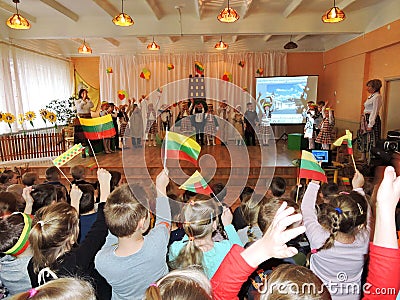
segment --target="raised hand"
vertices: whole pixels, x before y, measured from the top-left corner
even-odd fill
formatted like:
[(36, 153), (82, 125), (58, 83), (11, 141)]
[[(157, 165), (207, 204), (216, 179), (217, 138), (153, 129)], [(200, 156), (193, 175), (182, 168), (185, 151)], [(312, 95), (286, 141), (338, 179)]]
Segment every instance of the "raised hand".
[(231, 210), (227, 207), (223, 207), (223, 211), (221, 217), (222, 224), (225, 226), (230, 225), (232, 223), (233, 217)]
[(164, 169), (158, 174), (158, 175), (156, 179), (157, 197), (166, 197), (166, 188), (169, 183), (169, 181), (168, 170)]
[(33, 197), (31, 195), (31, 191), (33, 190), (32, 186), (30, 187), (25, 187), (23, 190), (22, 196), (25, 201), (26, 205), (25, 206), (24, 213), (29, 214), (33, 213), (32, 212), (32, 209), (34, 201)]
[(352, 183), (353, 189), (360, 188), (362, 188), (363, 187), (365, 182), (364, 177), (358, 170), (356, 170), (354, 176), (352, 180)]

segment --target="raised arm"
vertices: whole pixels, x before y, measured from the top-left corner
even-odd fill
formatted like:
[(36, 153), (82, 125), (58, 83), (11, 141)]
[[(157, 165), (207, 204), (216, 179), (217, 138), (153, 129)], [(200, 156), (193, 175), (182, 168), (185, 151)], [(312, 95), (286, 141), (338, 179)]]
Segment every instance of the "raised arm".
[(243, 246), (243, 244), (240, 239), (240, 238), (232, 224), (233, 216), (229, 207), (223, 207), (223, 212), (221, 216), (221, 220), (225, 230), (228, 236), (228, 240), (233, 244), (236, 244), (240, 246)]
[(24, 213), (29, 215), (32, 214), (32, 210), (34, 201), (33, 197), (31, 195), (32, 187), (25, 187), (23, 190), (23, 195), (22, 193), (23, 199), (24, 199), (26, 204), (25, 206)]
[(77, 210), (78, 214), (80, 213), (79, 209), (81, 197), (82, 197), (83, 193), (79, 188), (77, 185), (73, 184), (71, 188), (70, 194), (71, 202), (71, 206), (75, 208)]

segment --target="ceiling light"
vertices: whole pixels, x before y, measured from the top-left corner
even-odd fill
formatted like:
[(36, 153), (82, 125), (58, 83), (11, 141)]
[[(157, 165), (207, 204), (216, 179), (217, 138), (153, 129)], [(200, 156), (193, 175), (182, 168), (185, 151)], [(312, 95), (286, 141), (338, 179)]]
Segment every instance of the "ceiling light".
[(156, 51), (160, 50), (160, 46), (154, 41), (154, 36), (153, 39), (152, 43), (148, 44), (147, 49), (149, 50)]
[(13, 29), (29, 29), (31, 26), (28, 20), (19, 14), (17, 5), (19, 2), (19, 0), (13, 0), (16, 6), (16, 14), (13, 14), (6, 22), (7, 26)]
[(217, 17), (217, 18), (220, 22), (227, 23), (232, 23), (236, 21), (240, 18), (239, 14), (237, 13), (235, 9), (231, 8), (229, 4), (229, 0), (228, 0), (228, 4), (227, 7), (222, 10)]
[(337, 7), (336, 6), (335, 0), (334, 1), (334, 6), (325, 13), (322, 17), (322, 21), (325, 23), (337, 23), (343, 21), (345, 18), (345, 13)]
[(295, 42), (291, 41), (292, 36), (291, 38), (290, 36), (290, 41), (284, 45), (284, 49), (285, 49), (289, 50), (298, 48), (298, 46)]
[(91, 54), (92, 52), (92, 50), (90, 46), (86, 44), (85, 39), (84, 39), (83, 43), (78, 49), (78, 53), (83, 54)]
[(122, 4), (122, 12), (118, 15), (113, 18), (112, 22), (116, 25), (125, 27), (133, 25), (134, 23), (133, 19), (128, 15), (124, 13), (124, 9), (123, 4), (124, 4), (124, 0), (121, 0)]
[(215, 49), (220, 50), (224, 50), (228, 48), (228, 45), (222, 41), (222, 35), (221, 38), (219, 42), (214, 46)]

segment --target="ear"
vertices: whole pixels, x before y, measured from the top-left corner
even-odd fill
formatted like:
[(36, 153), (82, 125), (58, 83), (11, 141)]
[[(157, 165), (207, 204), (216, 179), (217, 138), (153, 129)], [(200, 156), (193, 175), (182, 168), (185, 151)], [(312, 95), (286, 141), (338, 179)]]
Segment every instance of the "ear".
[(212, 225), (213, 225), (212, 229), (213, 227), (213, 231), (217, 230), (218, 225), (217, 224), (217, 220), (214, 220)]

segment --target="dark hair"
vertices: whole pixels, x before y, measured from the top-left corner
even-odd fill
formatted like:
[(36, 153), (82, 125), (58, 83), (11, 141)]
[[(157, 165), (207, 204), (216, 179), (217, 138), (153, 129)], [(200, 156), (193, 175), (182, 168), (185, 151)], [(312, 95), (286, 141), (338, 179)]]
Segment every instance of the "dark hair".
[(5, 184), (9, 182), (14, 176), (15, 172), (11, 170), (5, 170), (5, 172), (4, 170), (2, 174), (1, 172), (0, 179), (0, 184)]
[(197, 194), (194, 192), (190, 192), (192, 191), (185, 190), (184, 194), (183, 195), (183, 201), (186, 203), (194, 197), (196, 197)]
[(81, 215), (89, 212), (94, 209), (95, 200), (94, 197), (94, 189), (93, 185), (89, 184), (79, 184), (78, 187), (82, 192), (83, 193), (80, 199), (79, 208), (79, 212)]
[(286, 181), (281, 177), (274, 177), (272, 180), (270, 187), (272, 194), (276, 197), (280, 197), (285, 193), (286, 185)]
[(367, 87), (369, 87), (373, 88), (374, 92), (380, 92), (380, 90), (382, 86), (382, 81), (378, 79), (371, 79), (373, 80), (369, 80), (366, 84)]
[(85, 174), (85, 166), (81, 165), (76, 165), (71, 167), (70, 172), (73, 178), (73, 179), (78, 180), (82, 179)]
[(307, 186), (304, 181), (304, 183), (300, 183), (300, 185), (296, 185), (295, 188), (294, 186), (290, 192), (290, 199), (297, 203), (301, 203), (304, 195), (307, 189)]
[(254, 193), (254, 189), (248, 186), (245, 186), (242, 190), (239, 196), (240, 201), (244, 201), (243, 200), (246, 196), (250, 196)]
[(120, 181), (122, 176), (121, 172), (117, 171), (109, 171), (110, 175), (111, 173), (110, 188), (110, 192), (114, 191), (115, 188), (119, 186), (118, 185)]
[(10, 214), (16, 211), (17, 211), (17, 198), (14, 193), (8, 192), (0, 192), (0, 217), (2, 217), (8, 214)]
[(82, 93), (85, 91), (88, 93), (87, 89), (82, 88), (82, 89), (79, 90), (78, 97), (79, 99), (82, 98)]
[(328, 198), (335, 195), (339, 192), (339, 186), (335, 183), (323, 183), (321, 187), (321, 192), (325, 198)]
[(35, 182), (38, 178), (38, 177), (37, 173), (33, 172), (27, 172), (22, 175), (22, 184), (24, 184), (26, 186), (31, 186), (35, 184)]
[(60, 178), (60, 172), (56, 166), (52, 166), (52, 167), (47, 168), (45, 172), (46, 180), (49, 181), (58, 181)]
[(318, 100), (317, 105), (321, 106), (325, 106), (325, 101), (319, 101)]
[(181, 216), (181, 211), (183, 204), (176, 195), (172, 194), (167, 194), (171, 212), (171, 221), (174, 222), (181, 223), (183, 222)]
[(222, 203), (224, 200), (227, 194), (227, 191), (225, 185), (221, 183), (216, 183), (212, 185), (211, 188), (218, 201)]
[(12, 248), (18, 241), (24, 228), (24, 219), (22, 214), (13, 214), (5, 218), (0, 218), (0, 252), (5, 252)]
[(41, 184), (33, 186), (33, 190), (31, 191), (31, 195), (34, 200), (33, 206), (32, 209), (32, 214), (35, 214), (37, 210), (38, 210), (43, 207), (50, 205), (53, 201), (57, 201), (57, 191), (55, 186), (54, 185), (43, 183), (45, 184)]

